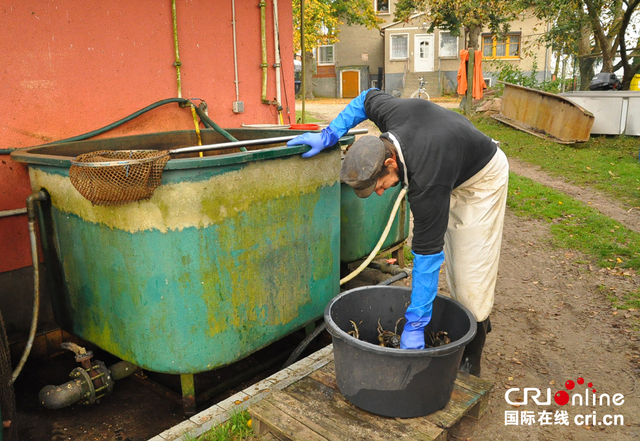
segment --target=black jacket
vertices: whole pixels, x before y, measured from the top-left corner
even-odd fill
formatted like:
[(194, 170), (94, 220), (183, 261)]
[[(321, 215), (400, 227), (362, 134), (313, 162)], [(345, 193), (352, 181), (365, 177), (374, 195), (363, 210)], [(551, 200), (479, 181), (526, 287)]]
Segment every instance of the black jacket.
[(448, 222), (451, 191), (470, 178), (484, 167), (496, 153), (497, 147), (491, 139), (478, 130), (462, 115), (425, 100), (396, 98), (377, 90), (371, 90), (367, 95), (365, 101), (365, 114), (383, 132), (390, 132), (399, 142), (408, 172), (408, 198), (414, 221), (412, 248), (415, 253), (425, 255), (439, 253), (443, 248), (445, 234)]

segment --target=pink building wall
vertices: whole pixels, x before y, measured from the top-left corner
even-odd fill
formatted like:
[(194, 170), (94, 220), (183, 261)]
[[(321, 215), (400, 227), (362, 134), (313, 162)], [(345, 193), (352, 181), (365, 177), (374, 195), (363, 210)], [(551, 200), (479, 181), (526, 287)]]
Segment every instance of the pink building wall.
[[(70, 0), (11, 0), (0, 7), (0, 52), (4, 56), (0, 75), (0, 211), (24, 208), (26, 198), (31, 192), (25, 166), (9, 160), (10, 149), (37, 145), (89, 132), (121, 119), (157, 101), (178, 96), (172, 10), (172, 0), (99, 0), (74, 1)], [(233, 114), (232, 105), (236, 98), (233, 45), (232, 0), (201, 1), (176, 0), (178, 42), (181, 65), (182, 98), (201, 98), (208, 103), (210, 118), (223, 127), (239, 127), (243, 124), (278, 124), (279, 120), (275, 106), (261, 103), (262, 83), (261, 21), (259, 0), (235, 0), (239, 100), (244, 102), (244, 113)], [(160, 107), (103, 135), (109, 137), (172, 130), (191, 130), (194, 124), (190, 110), (170, 103)], [(0, 273), (31, 265), (26, 215), (0, 218)], [(279, 0), (278, 5), (282, 84), (283, 124), (295, 122), (291, 1)], [(267, 100), (275, 100), (276, 94), (274, 61), (273, 1), (266, 0), (266, 28), (268, 63)]]

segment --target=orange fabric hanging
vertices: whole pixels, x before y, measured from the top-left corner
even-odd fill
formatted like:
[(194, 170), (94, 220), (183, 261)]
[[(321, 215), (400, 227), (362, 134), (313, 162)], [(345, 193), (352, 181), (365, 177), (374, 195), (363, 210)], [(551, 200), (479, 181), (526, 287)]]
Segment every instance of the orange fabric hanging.
[[(481, 99), (483, 95), (483, 89), (487, 87), (482, 74), (482, 54), (479, 50), (474, 52), (474, 70), (472, 95), (474, 99)], [(466, 65), (469, 58), (469, 52), (463, 49), (460, 52), (461, 61), (457, 76), (458, 86), (457, 92), (461, 95), (465, 94), (467, 90), (467, 67)]]

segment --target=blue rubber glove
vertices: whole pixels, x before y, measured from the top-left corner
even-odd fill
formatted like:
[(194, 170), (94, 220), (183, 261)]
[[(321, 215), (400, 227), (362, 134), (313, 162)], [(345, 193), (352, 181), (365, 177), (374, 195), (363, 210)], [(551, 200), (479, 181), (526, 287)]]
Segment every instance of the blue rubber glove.
[(424, 330), (425, 326), (431, 321), (433, 302), (437, 293), (439, 274), (440, 268), (444, 260), (444, 251), (439, 253), (431, 255), (423, 255), (412, 253), (414, 255), (412, 277), (412, 287), (411, 302), (405, 313), (406, 322), (401, 337), (400, 349), (425, 349)]
[(320, 133), (314, 132), (308, 132), (298, 136), (286, 144), (290, 146), (305, 144), (311, 147), (311, 150), (301, 155), (304, 158), (310, 158), (326, 148), (336, 144), (340, 137), (336, 135), (331, 126), (324, 128)]
[(303, 154), (302, 157), (307, 158), (311, 157), (328, 147), (335, 145), (341, 137), (345, 135), (349, 130), (368, 118), (364, 109), (365, 98), (368, 92), (376, 89), (368, 89), (352, 100), (334, 120), (324, 129), (319, 133), (305, 133), (291, 140), (286, 145), (293, 146), (304, 144), (311, 146), (311, 150)]

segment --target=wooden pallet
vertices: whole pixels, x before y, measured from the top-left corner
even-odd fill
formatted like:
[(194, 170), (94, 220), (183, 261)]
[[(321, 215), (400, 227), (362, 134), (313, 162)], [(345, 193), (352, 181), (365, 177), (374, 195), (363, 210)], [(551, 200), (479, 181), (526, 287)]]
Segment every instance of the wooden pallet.
[(269, 397), (250, 406), (248, 410), (252, 416), (254, 430), (258, 436), (285, 441), (342, 441), (349, 440), (384, 441), (400, 438), (424, 441), (446, 441), (448, 430), (466, 416), (478, 419), (485, 413), (488, 405), (488, 393), (494, 385), (490, 382), (459, 372), (450, 401), (444, 409), (425, 417), (404, 419), (383, 417), (361, 410), (347, 401), (339, 392), (335, 378), (334, 362), (330, 363), (280, 391), (273, 392)]

